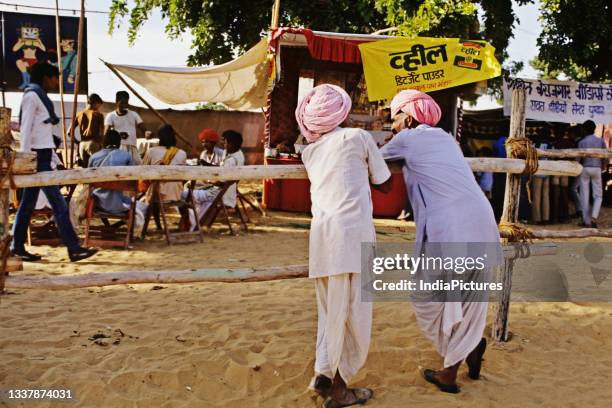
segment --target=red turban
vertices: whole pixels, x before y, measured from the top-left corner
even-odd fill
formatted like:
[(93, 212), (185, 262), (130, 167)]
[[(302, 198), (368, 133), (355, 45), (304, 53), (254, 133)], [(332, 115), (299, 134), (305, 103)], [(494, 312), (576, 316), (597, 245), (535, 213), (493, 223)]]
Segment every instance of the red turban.
[(210, 142), (218, 143), (220, 139), (218, 133), (213, 129), (209, 128), (205, 128), (199, 133), (198, 137), (201, 142), (207, 141)]
[(414, 118), (417, 122), (431, 126), (435, 126), (439, 121), (441, 117), (441, 110), (439, 106), (432, 97), (422, 92), (414, 90), (405, 90), (398, 93), (392, 100), (390, 105), (392, 118), (402, 111)]

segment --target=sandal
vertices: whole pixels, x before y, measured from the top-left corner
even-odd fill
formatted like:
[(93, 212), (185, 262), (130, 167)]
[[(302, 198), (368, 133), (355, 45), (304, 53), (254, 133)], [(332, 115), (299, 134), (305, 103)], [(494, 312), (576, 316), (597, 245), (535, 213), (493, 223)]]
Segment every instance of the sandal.
[(347, 407), (355, 405), (361, 405), (365, 403), (373, 397), (373, 391), (368, 388), (352, 388), (347, 390), (345, 396), (350, 393), (353, 395), (354, 400), (350, 402), (341, 402), (334, 399), (330, 397), (326, 400), (324, 404), (324, 408), (338, 408)]
[(424, 369), (423, 374), (425, 380), (437, 386), (441, 391), (455, 394), (460, 392), (460, 389), (457, 384), (445, 384), (440, 382), (436, 377), (437, 371), (429, 369)]
[[(477, 381), (480, 377), (480, 373), (482, 365), (483, 357), (486, 349), (487, 343), (486, 339), (482, 338), (480, 342), (476, 348), (470, 353), (466, 359), (467, 364), (469, 369), (468, 376), (472, 379)], [(472, 353), (475, 353), (475, 357), (472, 357)]]
[(319, 375), (315, 378), (314, 387), (314, 391), (325, 400), (328, 397), (331, 391), (332, 385), (332, 380), (324, 375)]

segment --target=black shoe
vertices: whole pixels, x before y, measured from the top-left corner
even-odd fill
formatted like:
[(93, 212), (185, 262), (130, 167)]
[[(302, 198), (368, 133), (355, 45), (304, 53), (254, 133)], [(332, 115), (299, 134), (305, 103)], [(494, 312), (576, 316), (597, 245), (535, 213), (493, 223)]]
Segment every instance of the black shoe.
[(11, 255), (25, 262), (34, 262), (42, 260), (42, 256), (35, 254), (29, 253), (25, 249), (21, 250), (11, 250)]
[(439, 391), (455, 394), (460, 392), (460, 389), (457, 384), (445, 384), (440, 382), (436, 377), (436, 370), (426, 369), (422, 372), (425, 380), (437, 386), (441, 390)]
[(84, 248), (82, 247), (78, 249), (73, 251), (68, 251), (71, 262), (76, 262), (90, 257), (94, 255), (98, 252), (98, 249), (88, 248)]

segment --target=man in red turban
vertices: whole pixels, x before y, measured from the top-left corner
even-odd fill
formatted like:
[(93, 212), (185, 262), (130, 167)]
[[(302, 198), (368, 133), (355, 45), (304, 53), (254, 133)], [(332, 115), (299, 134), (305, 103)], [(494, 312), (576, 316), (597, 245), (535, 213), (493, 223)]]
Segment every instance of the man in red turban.
[(217, 166), (220, 164), (223, 157), (223, 150), (218, 145), (220, 139), (218, 133), (214, 129), (210, 128), (205, 128), (199, 133), (198, 137), (203, 147), (203, 150), (200, 156), (200, 165), (210, 165)]

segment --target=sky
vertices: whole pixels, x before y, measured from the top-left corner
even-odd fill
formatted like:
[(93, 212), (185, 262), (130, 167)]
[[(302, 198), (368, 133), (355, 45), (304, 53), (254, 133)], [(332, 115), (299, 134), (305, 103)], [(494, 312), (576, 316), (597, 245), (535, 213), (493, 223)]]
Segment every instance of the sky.
[[(127, 31), (125, 22), (111, 37), (108, 33), (108, 14), (87, 13), (88, 59), (89, 91), (99, 93), (104, 100), (112, 101), (116, 90), (126, 88), (103, 64), (100, 59), (110, 62), (141, 65), (184, 66), (191, 47), (191, 36), (188, 32), (181, 39), (171, 40), (165, 36), (165, 25), (159, 12), (155, 12), (139, 32), (139, 36), (134, 46), (129, 46), (127, 40)], [(538, 20), (538, 4), (525, 6), (514, 6), (521, 23), (515, 30), (515, 38), (511, 40), (508, 50), (511, 60), (524, 61), (525, 67), (520, 76), (535, 78), (537, 73), (527, 63), (537, 54), (536, 40), (541, 30)], [(55, 7), (55, 0), (0, 0), (0, 11), (16, 11), (14, 6), (1, 5), (5, 3), (32, 6)], [(146, 92), (147, 91), (135, 84), (135, 89), (156, 108), (165, 108), (170, 107)], [(95, 1), (86, 1), (86, 9), (108, 11), (111, 0), (97, 0)], [(7, 105), (17, 112), (21, 94), (6, 93)], [(475, 109), (484, 109), (498, 106), (496, 102), (487, 97), (482, 97), (478, 101)], [(80, 9), (80, 0), (59, 0), (59, 8)], [(17, 11), (41, 14), (53, 14), (53, 10), (42, 10), (18, 7)], [(130, 102), (138, 106), (145, 106), (134, 96)], [(193, 107), (193, 105), (174, 106), (175, 110)], [(79, 15), (64, 11), (61, 15)], [(80, 101), (84, 101), (84, 96), (80, 96)]]

